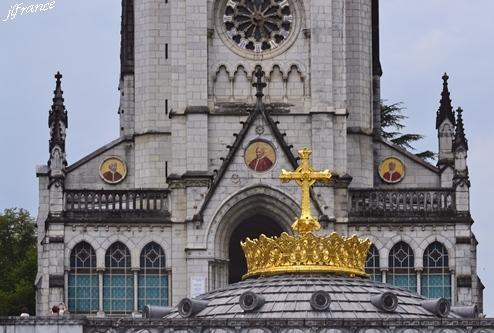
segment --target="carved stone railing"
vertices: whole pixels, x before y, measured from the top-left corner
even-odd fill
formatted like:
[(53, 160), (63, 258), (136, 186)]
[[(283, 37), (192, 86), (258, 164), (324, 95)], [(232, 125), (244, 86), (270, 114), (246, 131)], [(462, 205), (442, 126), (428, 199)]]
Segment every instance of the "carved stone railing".
[(349, 215), (354, 217), (409, 216), (446, 216), (456, 214), (455, 199), (455, 192), (451, 189), (423, 189), (395, 189), (391, 190), (377, 189), (351, 189), (349, 193), (350, 199), (350, 210)]
[(64, 195), (64, 211), (69, 212), (108, 212), (112, 211), (125, 212), (153, 211), (158, 212), (164, 212), (168, 211), (168, 190), (65, 190)]

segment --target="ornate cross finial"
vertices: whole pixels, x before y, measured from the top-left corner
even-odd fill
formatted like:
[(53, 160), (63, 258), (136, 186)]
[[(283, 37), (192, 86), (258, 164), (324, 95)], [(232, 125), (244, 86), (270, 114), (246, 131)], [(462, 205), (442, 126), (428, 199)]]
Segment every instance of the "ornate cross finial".
[(455, 118), (452, 105), (451, 103), (450, 94), (448, 86), (448, 81), (449, 77), (447, 73), (442, 76), (443, 84), (443, 88), (441, 94), (440, 106), (437, 112), (436, 117), (436, 129), (440, 129), (439, 128), (445, 119), (449, 120), (453, 126), (455, 123)]
[(464, 146), (464, 148), (468, 150), (468, 141), (466, 138), (464, 127), (463, 116), (462, 117), (463, 110), (462, 108), (458, 108), (456, 112), (457, 112), (457, 124), (455, 133), (455, 137), (453, 143), (453, 148), (455, 149), (462, 145)]
[(61, 73), (58, 71), (57, 70), (57, 74), (55, 76), (56, 80), (57, 78), (57, 83), (60, 83), (61, 82), (61, 78), (63, 77)]
[(255, 75), (257, 79), (255, 83), (251, 85), (257, 89), (256, 93), (257, 101), (258, 103), (262, 103), (262, 97), (264, 96), (263, 91), (263, 90), (267, 85), (266, 83), (262, 82), (262, 78), (264, 77), (265, 73), (266, 72), (262, 71), (262, 67), (257, 65)]
[(310, 157), (312, 152), (309, 148), (305, 148), (298, 151), (301, 162), (298, 168), (292, 172), (287, 171), (283, 169), (280, 176), (280, 180), (284, 183), (295, 180), (301, 188), (301, 215), (292, 225), (293, 230), (297, 231), (301, 234), (305, 234), (311, 232), (316, 231), (320, 229), (320, 225), (317, 219), (312, 216), (310, 202), (310, 190), (316, 181), (328, 182), (332, 176), (329, 170), (315, 171), (310, 164)]

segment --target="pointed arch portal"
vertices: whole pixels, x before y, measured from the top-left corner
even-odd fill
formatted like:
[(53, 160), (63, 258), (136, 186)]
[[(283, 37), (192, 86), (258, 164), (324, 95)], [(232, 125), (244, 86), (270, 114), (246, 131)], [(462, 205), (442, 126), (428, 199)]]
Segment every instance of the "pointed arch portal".
[(256, 239), (262, 234), (269, 236), (279, 236), (284, 230), (278, 222), (269, 217), (264, 215), (256, 214), (245, 219), (233, 230), (229, 242), (229, 247), (228, 251), (229, 257), (229, 283), (234, 283), (240, 281), (242, 276), (247, 272), (246, 260), (242, 249), (241, 248), (240, 242), (245, 240), (248, 236), (251, 239)]

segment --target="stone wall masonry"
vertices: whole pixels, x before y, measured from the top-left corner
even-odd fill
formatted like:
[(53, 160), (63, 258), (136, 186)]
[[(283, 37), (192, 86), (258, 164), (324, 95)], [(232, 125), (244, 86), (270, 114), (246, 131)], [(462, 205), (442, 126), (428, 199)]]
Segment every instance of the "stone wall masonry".
[(234, 133), (239, 133), (242, 128), (241, 122), (246, 120), (247, 116), (243, 116), (231, 115), (227, 116), (213, 115), (208, 116), (208, 141), (209, 169), (211, 171), (219, 169), (223, 163), (221, 159), (226, 157), (229, 151), (227, 147), (233, 145), (235, 138)]
[(333, 95), (333, 87), (334, 83), (333, 72), (333, 59), (330, 55), (332, 54), (333, 42), (332, 1), (320, 0), (312, 0), (310, 14), (313, 26), (311, 26), (310, 53), (311, 75), (311, 86), (312, 106), (311, 111), (316, 112), (320, 112), (329, 111), (334, 104)]
[(186, 172), (187, 164), (187, 152), (185, 144), (187, 139), (186, 136), (187, 132), (186, 127), (186, 118), (182, 116), (178, 116), (173, 118), (172, 122), (171, 149), (172, 158), (169, 164), (169, 174), (174, 174), (181, 175)]
[(133, 74), (126, 74), (121, 79), (119, 88), (120, 92), (120, 105), (119, 109), (120, 127), (120, 136), (133, 135), (135, 130), (135, 91), (134, 93), (135, 85), (135, 79)]
[(352, 187), (372, 187), (374, 183), (373, 174), (373, 166), (374, 158), (372, 150), (372, 137), (367, 135), (361, 135), (355, 134), (347, 136), (347, 163), (348, 172), (353, 179), (350, 185)]
[[(130, 189), (135, 187), (135, 168), (133, 143), (129, 142), (123, 142), (88, 160), (83, 164), (67, 173), (65, 180), (65, 189)], [(120, 158), (126, 163), (127, 169), (127, 177), (121, 182), (114, 185), (108, 184), (101, 179), (99, 171), (100, 165), (105, 159), (114, 156)]]
[(187, 147), (186, 145), (187, 153), (187, 171), (208, 171), (208, 118), (207, 114), (186, 114), (187, 134)]
[(190, 0), (186, 2), (186, 43), (186, 51), (185, 55), (186, 59), (186, 81), (187, 85), (186, 92), (186, 96), (187, 106), (207, 106), (207, 90), (208, 81), (207, 68), (208, 61), (207, 54), (207, 6), (205, 0)]
[(341, 175), (348, 173), (347, 162), (347, 135), (346, 114), (341, 114), (339, 111), (334, 118), (333, 130), (334, 142), (334, 155), (333, 159), (334, 161), (333, 170), (336, 174)]
[(346, 89), (349, 115), (348, 122), (348, 126), (368, 129), (372, 129), (372, 61), (371, 42), (372, 38), (371, 19), (371, 1), (365, 0), (346, 0), (345, 5), (346, 31), (345, 30), (346, 42), (345, 58), (347, 66), (346, 81), (347, 86)]
[(39, 194), (38, 213), (36, 221), (37, 231), (37, 257), (38, 267), (36, 279), (34, 283), (36, 287), (36, 313), (40, 314), (47, 310), (48, 298), (47, 300), (48, 288), (43, 283), (43, 277), (47, 274), (46, 269), (49, 266), (45, 259), (45, 255), (43, 241), (45, 238), (45, 221), (49, 213), (49, 193), (48, 186), (49, 182), (48, 173), (48, 166), (37, 166), (37, 171), (39, 186), (38, 190)]
[(149, 134), (135, 137), (135, 169), (136, 173), (135, 178), (135, 184), (136, 188), (168, 188), (166, 169), (167, 162), (172, 159), (170, 142), (171, 138), (169, 134)]
[(247, 320), (243, 319), (225, 319), (221, 318), (213, 319), (204, 319), (192, 318), (171, 320), (163, 319), (142, 319), (132, 318), (124, 319), (120, 318), (102, 319), (79, 317), (62, 316), (60, 317), (0, 318), (0, 332), (11, 333), (30, 333), (35, 332), (46, 333), (51, 332), (84, 333), (114, 332), (131, 333), (143, 332), (156, 333), (166, 330), (187, 333), (195, 332), (204, 333), (215, 331), (230, 333), (236, 332), (245, 333), (261, 331), (267, 333), (272, 333), (277, 331), (286, 332), (294, 331), (302, 333), (310, 332), (314, 330), (320, 331), (343, 332), (354, 329), (360, 332), (389, 333), (394, 332), (398, 333), (415, 332), (420, 333), (431, 332), (460, 333), (479, 332), (490, 333), (494, 332), (494, 319), (439, 319), (435, 318), (410, 320), (406, 319), (383, 320), (371, 319), (336, 319), (328, 321), (327, 319), (280, 319), (273, 318), (269, 320), (263, 318)]
[[(375, 159), (375, 167), (374, 180), (377, 187), (396, 188), (406, 188), (429, 187), (441, 187), (441, 176), (437, 173), (428, 168), (396, 150), (393, 149), (380, 143), (374, 143)], [(402, 181), (396, 184), (390, 185), (383, 182), (378, 174), (378, 167), (382, 160), (388, 157), (395, 157), (401, 160), (405, 164), (406, 174)]]
[(345, 10), (345, 0), (340, 0), (338, 1), (332, 1), (333, 5), (332, 10), (332, 56), (333, 90), (333, 100), (334, 108), (338, 110), (344, 110), (348, 107), (347, 102), (347, 74), (346, 45)]
[[(186, 1), (171, 1), (167, 4), (170, 8), (170, 38), (171, 40), (169, 52), (171, 60), (171, 65), (170, 69), (171, 73), (171, 94), (173, 97), (172, 108), (177, 112), (183, 112), (188, 105), (187, 98), (187, 21), (186, 12), (187, 14)], [(206, 6), (205, 0), (201, 6)], [(206, 30), (200, 34), (207, 34)], [(203, 10), (201, 8), (197, 10)]]
[(173, 25), (170, 21), (170, 6), (180, 2), (174, 1), (169, 4), (158, 0), (135, 1), (135, 131), (140, 134), (152, 131), (170, 131), (168, 115), (166, 111), (166, 100), (171, 98), (170, 84), (172, 79), (170, 61), (167, 57), (166, 49), (173, 45), (170, 41), (170, 27), (173, 31)]

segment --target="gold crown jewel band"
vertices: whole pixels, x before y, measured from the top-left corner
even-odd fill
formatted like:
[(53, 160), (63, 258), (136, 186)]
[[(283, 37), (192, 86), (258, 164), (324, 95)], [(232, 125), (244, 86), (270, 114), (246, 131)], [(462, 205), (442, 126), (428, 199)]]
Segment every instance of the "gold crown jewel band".
[(294, 180), (301, 188), (301, 214), (292, 225), (292, 229), (300, 235), (293, 236), (283, 233), (278, 237), (268, 237), (261, 235), (259, 239), (251, 240), (247, 238), (245, 242), (240, 242), (246, 258), (248, 272), (243, 277), (244, 279), (255, 276), (302, 272), (347, 274), (351, 276), (368, 276), (365, 272), (365, 263), (371, 243), (368, 239), (363, 240), (354, 235), (348, 238), (342, 237), (335, 233), (324, 236), (317, 236), (313, 233), (321, 228), (317, 219), (311, 214), (310, 190), (316, 181), (328, 182), (331, 178), (330, 170), (316, 171), (310, 166), (310, 156), (312, 152), (308, 147), (298, 151), (300, 158), (300, 166), (293, 172), (282, 170), (280, 178), (283, 183)]

